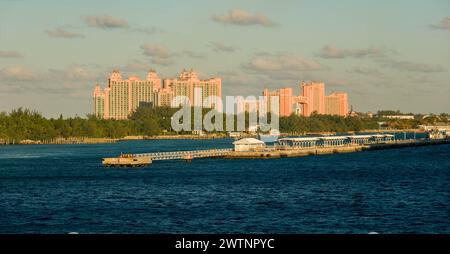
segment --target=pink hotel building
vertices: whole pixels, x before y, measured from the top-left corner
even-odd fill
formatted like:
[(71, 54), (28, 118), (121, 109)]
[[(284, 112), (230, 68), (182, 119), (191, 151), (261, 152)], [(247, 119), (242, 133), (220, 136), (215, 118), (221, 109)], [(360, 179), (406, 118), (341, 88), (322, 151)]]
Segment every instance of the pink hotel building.
[[(97, 84), (94, 90), (94, 107), (95, 115), (101, 118), (110, 119), (126, 119), (135, 110), (140, 106), (145, 105), (150, 105), (155, 107), (168, 106), (180, 106), (178, 105), (172, 105), (173, 98), (177, 96), (186, 96), (194, 106), (199, 106), (203, 99), (211, 96), (215, 96), (221, 99), (221, 78), (213, 78), (201, 81), (193, 70), (188, 71), (183, 70), (178, 78), (168, 79), (161, 79), (153, 69), (149, 71), (145, 80), (141, 80), (138, 76), (132, 76), (124, 80), (118, 70), (114, 70), (108, 79), (108, 85), (104, 90)], [(271, 100), (271, 96), (278, 96), (279, 100), (280, 116), (288, 116), (292, 114), (309, 116), (313, 113), (346, 116), (348, 115), (348, 97), (347, 93), (339, 92), (335, 92), (327, 96), (325, 94), (325, 84), (320, 82), (300, 83), (301, 94), (297, 96), (293, 94), (293, 89), (288, 87), (272, 91), (265, 89), (263, 90), (264, 101), (256, 100), (249, 101), (243, 100), (238, 101), (237, 112), (239, 113), (247, 111), (257, 111), (261, 103), (267, 103), (267, 110), (270, 111)], [(220, 105), (214, 100), (208, 102), (204, 107), (215, 108), (221, 111)], [(201, 88), (202, 93), (200, 98), (194, 94), (194, 88)]]
[[(166, 106), (171, 106), (172, 99), (177, 96), (186, 96), (192, 104), (199, 105), (198, 98), (194, 98), (194, 88), (202, 88), (202, 98), (206, 98), (210, 96), (216, 96), (221, 98), (221, 78), (213, 78), (201, 81), (193, 70), (187, 71), (184, 69), (178, 78), (161, 80), (153, 69), (148, 72), (146, 80), (142, 80), (136, 76), (132, 76), (127, 79), (123, 79), (119, 71), (114, 69), (108, 80), (107, 88), (103, 89), (97, 84), (94, 90), (94, 107), (95, 115), (101, 118), (110, 119), (125, 119), (140, 106), (145, 105), (149, 105), (157, 107)], [(213, 100), (204, 106), (212, 108), (219, 104)]]
[[(270, 111), (271, 99), (272, 96), (279, 96), (279, 104), (280, 116), (290, 116), (291, 114), (302, 115), (308, 117), (314, 112), (321, 114), (335, 115), (344, 116), (348, 116), (348, 97), (347, 93), (341, 92), (335, 92), (327, 96), (325, 94), (325, 84), (321, 82), (303, 82), (300, 84), (301, 94), (297, 96), (293, 94), (293, 89), (288, 87), (270, 91), (265, 88), (263, 92), (264, 102), (261, 103), (267, 103), (267, 110)], [(247, 111), (250, 109), (254, 110), (255, 105), (259, 105), (260, 101), (241, 101), (238, 112)]]

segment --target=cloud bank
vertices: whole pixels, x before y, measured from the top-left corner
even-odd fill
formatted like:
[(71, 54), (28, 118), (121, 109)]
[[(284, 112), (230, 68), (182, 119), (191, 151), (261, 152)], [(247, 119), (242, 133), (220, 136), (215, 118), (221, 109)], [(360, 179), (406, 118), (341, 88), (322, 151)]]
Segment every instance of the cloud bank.
[(386, 49), (378, 47), (373, 47), (354, 49), (340, 49), (333, 45), (327, 45), (322, 48), (316, 55), (319, 57), (327, 59), (336, 59), (353, 58), (376, 57), (381, 57), (386, 55), (387, 51)]
[(387, 60), (380, 61), (381, 66), (387, 68), (395, 69), (400, 71), (419, 72), (427, 73), (444, 72), (446, 71), (443, 67), (437, 64), (432, 64), (415, 62), (405, 61), (401, 61), (390, 59), (385, 59)]

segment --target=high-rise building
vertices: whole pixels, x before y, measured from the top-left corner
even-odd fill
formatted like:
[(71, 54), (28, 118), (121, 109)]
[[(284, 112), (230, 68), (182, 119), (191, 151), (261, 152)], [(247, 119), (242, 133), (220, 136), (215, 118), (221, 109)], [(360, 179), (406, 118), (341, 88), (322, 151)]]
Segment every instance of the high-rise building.
[(105, 100), (106, 95), (104, 91), (103, 92), (99, 84), (97, 84), (94, 90), (94, 111), (96, 116), (100, 118), (103, 118), (105, 115), (105, 104), (106, 98)]
[(325, 114), (325, 87), (324, 83), (320, 82), (312, 82), (308, 83), (302, 82), (301, 85), (302, 92), (302, 96), (306, 99), (305, 103), (303, 105), (303, 116), (310, 116), (314, 112), (321, 114)]
[[(216, 98), (221, 98), (221, 78), (213, 78), (205, 80), (200, 80), (195, 72), (191, 69), (191, 71), (183, 70), (177, 79), (164, 79), (164, 88), (170, 90), (173, 94), (174, 97), (181, 96), (187, 97), (190, 101), (191, 105), (196, 106), (201, 106), (206, 98), (213, 96), (218, 97), (207, 102), (207, 105), (203, 105), (204, 107), (211, 108), (216, 108), (216, 106), (220, 106)], [(195, 96), (195, 88), (200, 88), (201, 96)]]
[(269, 91), (268, 89), (264, 89), (263, 94), (267, 104), (267, 112), (271, 112), (272, 98), (270, 98), (274, 96), (278, 97), (279, 103), (279, 115), (282, 116), (288, 116), (292, 114), (293, 110), (293, 89), (291, 88), (283, 88), (273, 91)]
[(171, 104), (174, 97), (174, 95), (170, 88), (163, 88), (154, 93), (153, 104), (156, 107), (169, 107), (173, 106)]
[(348, 114), (348, 94), (343, 92), (335, 92), (328, 95), (325, 97), (326, 113), (326, 114), (330, 115), (334, 115), (345, 116)]
[(126, 119), (130, 113), (137, 109), (139, 106), (152, 104), (155, 92), (161, 88), (161, 80), (158, 76), (155, 71), (151, 70), (148, 73), (146, 80), (140, 80), (139, 77), (133, 76), (123, 80), (119, 70), (114, 70), (108, 79), (108, 86), (102, 91), (99, 85), (97, 85), (94, 91), (94, 107), (96, 116), (107, 119), (111, 118), (114, 119)]
[(238, 115), (246, 112), (257, 112), (260, 110), (261, 102), (260, 100), (255, 98), (251, 99), (238, 98), (236, 105), (237, 109), (236, 111)]
[(279, 96), (280, 116), (288, 116), (293, 113), (298, 115), (309, 116), (313, 113), (346, 116), (348, 115), (348, 97), (347, 93), (339, 92), (330, 94), (329, 96), (325, 96), (325, 84), (322, 82), (303, 82), (300, 84), (301, 94), (298, 96), (293, 95), (292, 88), (282, 88), (274, 91), (270, 91), (266, 89), (262, 92), (266, 102), (270, 102), (270, 96)]
[[(108, 79), (108, 85), (103, 91), (98, 84), (94, 90), (94, 108), (96, 116), (107, 119), (127, 119), (129, 115), (139, 107), (144, 106), (160, 107), (161, 106), (180, 106), (178, 105), (172, 105), (173, 98), (177, 96), (185, 96), (191, 101), (191, 105), (199, 106), (205, 98), (212, 96), (221, 97), (221, 78), (216, 78), (205, 80), (199, 80), (196, 73), (193, 70), (189, 71), (184, 70), (177, 79), (165, 79), (163, 85), (161, 79), (153, 69), (148, 72), (146, 80), (142, 80), (136, 76), (132, 76), (127, 79), (123, 79), (119, 71), (115, 69)], [(220, 106), (216, 97), (210, 100), (205, 107), (211, 107)], [(200, 88), (201, 96), (194, 96), (195, 88)]]

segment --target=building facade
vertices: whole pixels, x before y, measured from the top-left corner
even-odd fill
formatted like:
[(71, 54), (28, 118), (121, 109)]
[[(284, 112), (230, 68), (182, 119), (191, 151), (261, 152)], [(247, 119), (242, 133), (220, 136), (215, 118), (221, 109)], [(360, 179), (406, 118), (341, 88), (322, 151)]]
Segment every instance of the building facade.
[(261, 102), (259, 99), (253, 98), (250, 99), (238, 98), (236, 104), (236, 109), (237, 114), (241, 114), (247, 112), (257, 112), (259, 111), (261, 106)]
[[(103, 89), (97, 84), (94, 90), (94, 112), (97, 117), (107, 119), (127, 119), (131, 113), (141, 106), (158, 107), (166, 106), (177, 107), (181, 105), (171, 103), (176, 96), (185, 96), (191, 101), (191, 105), (198, 106), (202, 103), (204, 99), (210, 96), (214, 96), (221, 97), (221, 78), (216, 78), (205, 80), (199, 80), (196, 73), (193, 70), (189, 71), (184, 70), (177, 79), (165, 79), (163, 83), (162, 80), (153, 69), (147, 73), (147, 78), (143, 80), (136, 76), (132, 76), (127, 79), (122, 78), (120, 71), (114, 70), (108, 79), (107, 87)], [(204, 107), (213, 107), (218, 105), (216, 97)], [(194, 95), (195, 88), (201, 88), (199, 95)]]
[(314, 112), (321, 114), (325, 114), (325, 84), (321, 82), (312, 82), (308, 83), (302, 82), (301, 85), (302, 92), (302, 96), (305, 100), (303, 104), (303, 116), (310, 116)]
[(347, 93), (339, 92), (334, 92), (327, 96), (325, 96), (326, 114), (330, 115), (334, 115), (345, 116), (347, 115), (349, 111), (348, 106), (348, 95)]
[(278, 97), (279, 109), (279, 115), (282, 116), (288, 116), (292, 114), (293, 110), (293, 89), (291, 88), (283, 88), (272, 91), (267, 90), (269, 89), (264, 89), (263, 94), (264, 99), (265, 97), (265, 103), (267, 103), (267, 112), (271, 112), (272, 108), (271, 107), (273, 98), (271, 97)]
[[(192, 106), (196, 106), (197, 107), (201, 106), (206, 98), (211, 97), (216, 97), (206, 103), (203, 107), (212, 108), (216, 108), (219, 104), (216, 98), (221, 98), (222, 95), (221, 90), (221, 78), (213, 78), (205, 80), (200, 80), (195, 72), (191, 69), (191, 71), (183, 70), (177, 79), (164, 79), (164, 89), (171, 92), (174, 97), (181, 96), (188, 98)], [(201, 94), (195, 94), (196, 87), (200, 89)]]
[(268, 109), (270, 110), (270, 106), (271, 96), (278, 96), (279, 100), (280, 116), (288, 116), (292, 114), (301, 115), (308, 117), (313, 113), (346, 116), (348, 115), (348, 97), (347, 93), (339, 92), (335, 92), (327, 96), (325, 94), (325, 84), (322, 82), (311, 82), (307, 83), (303, 81), (300, 84), (301, 93), (297, 96), (293, 94), (293, 88), (283, 88), (272, 91), (264, 89), (263, 94), (264, 100), (267, 104)]
[(94, 90), (94, 105), (95, 115), (98, 117), (108, 119), (126, 119), (130, 113), (137, 109), (139, 106), (148, 105), (152, 106), (154, 94), (161, 88), (161, 80), (155, 71), (151, 70), (148, 72), (146, 80), (142, 80), (136, 76), (132, 76), (127, 79), (122, 78), (120, 71), (114, 70), (108, 79), (108, 84), (106, 88), (102, 90), (98, 84)]

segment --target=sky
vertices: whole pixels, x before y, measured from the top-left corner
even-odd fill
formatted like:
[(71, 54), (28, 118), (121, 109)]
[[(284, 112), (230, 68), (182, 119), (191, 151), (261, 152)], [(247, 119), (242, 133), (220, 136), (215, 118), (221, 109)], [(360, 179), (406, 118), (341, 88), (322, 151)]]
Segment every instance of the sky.
[(344, 91), (349, 93), (349, 102), (356, 111), (398, 110), (417, 113), (450, 113), (450, 0), (376, 0), (271, 0), (248, 0), (132, 1), (100, 0), (94, 1), (0, 0), (0, 111), (9, 111), (20, 106), (36, 110), (49, 117), (85, 115), (93, 111), (93, 89), (97, 83), (105, 88), (107, 78), (113, 69), (119, 69), (124, 77), (135, 75), (145, 78), (148, 69), (155, 69), (161, 78), (178, 76), (180, 70), (194, 68), (201, 78), (222, 77), (222, 95), (260, 96), (264, 88), (275, 89), (283, 87), (293, 87), (296, 94), (300, 93), (299, 83), (303, 80), (323, 81), (326, 85), (326, 92)]

